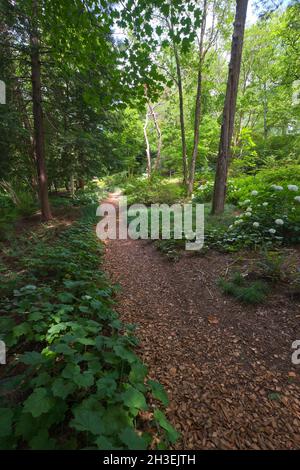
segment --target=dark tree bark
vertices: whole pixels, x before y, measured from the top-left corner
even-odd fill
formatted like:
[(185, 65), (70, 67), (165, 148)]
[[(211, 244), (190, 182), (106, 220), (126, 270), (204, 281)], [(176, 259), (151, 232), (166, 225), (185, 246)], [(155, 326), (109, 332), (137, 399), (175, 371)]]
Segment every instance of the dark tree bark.
[(30, 34), (31, 77), (32, 87), (33, 112), (34, 128), (34, 147), (37, 170), (40, 200), (42, 216), (45, 221), (50, 220), (52, 217), (48, 195), (48, 188), (47, 175), (45, 161), (45, 143), (41, 88), (41, 70), (39, 52), (39, 36), (37, 23), (38, 21), (38, 0), (32, 0), (32, 24)]
[(228, 78), (226, 95), (223, 113), (223, 117), (219, 149), (216, 172), (214, 190), (212, 213), (219, 214), (224, 211), (226, 192), (228, 169), (231, 153), (231, 145), (233, 133), (238, 89), (241, 65), (244, 35), (248, 3), (248, 0), (236, 0), (236, 13), (234, 25), (234, 30), (232, 39), (231, 56)]

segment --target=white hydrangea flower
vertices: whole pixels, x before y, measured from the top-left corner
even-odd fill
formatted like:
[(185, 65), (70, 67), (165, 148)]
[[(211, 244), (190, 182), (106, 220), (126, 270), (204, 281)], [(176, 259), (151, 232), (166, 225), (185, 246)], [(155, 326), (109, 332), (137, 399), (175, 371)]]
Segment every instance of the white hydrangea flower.
[(276, 230), (275, 229), (271, 229), (270, 228), (269, 233), (273, 235), (276, 234)]
[(300, 196), (296, 196), (294, 199), (295, 201), (300, 203)]
[(289, 192), (290, 191), (298, 192), (297, 191), (299, 190), (298, 186), (294, 185), (288, 185)]
[(251, 217), (252, 215), (252, 213), (250, 212), (246, 212), (245, 215), (247, 217)]
[(251, 192), (252, 197), (253, 196), (257, 196), (258, 195), (258, 191), (254, 190)]
[(232, 230), (233, 229), (233, 225), (230, 225), (229, 228), (229, 230)]
[(263, 205), (265, 207), (266, 207), (270, 204), (268, 202), (264, 202)]
[(251, 212), (252, 211), (252, 207), (248, 207), (246, 210), (246, 212)]
[(284, 221), (281, 219), (276, 219), (275, 222), (275, 224), (280, 226), (284, 225)]
[(282, 191), (284, 188), (281, 186), (276, 186), (276, 191)]
[(250, 203), (251, 201), (248, 199), (244, 201), (240, 204), (242, 205), (246, 205)]
[(261, 225), (257, 222), (254, 222), (253, 225), (254, 228), (257, 228)]

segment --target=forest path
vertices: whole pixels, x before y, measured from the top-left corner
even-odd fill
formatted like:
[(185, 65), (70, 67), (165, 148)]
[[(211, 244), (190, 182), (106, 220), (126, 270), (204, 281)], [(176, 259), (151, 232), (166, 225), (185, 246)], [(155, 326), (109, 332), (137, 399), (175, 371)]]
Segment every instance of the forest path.
[[(260, 307), (243, 307), (233, 300), (223, 297), (216, 285), (216, 281), (232, 262), (231, 256), (211, 253), (204, 256), (184, 255), (177, 263), (171, 262), (156, 250), (151, 241), (111, 240), (106, 243), (105, 256), (105, 268), (113, 282), (119, 283), (122, 288), (117, 297), (118, 303), (116, 308), (123, 321), (136, 324), (140, 345), (137, 351), (149, 368), (151, 377), (164, 385), (171, 400), (167, 414), (171, 422), (182, 434), (182, 440), (174, 446), (178, 449), (249, 449), (300, 448), (300, 401), (299, 386), (291, 369), (291, 340), (295, 340), (295, 323), (282, 325), (282, 305), (271, 306), (272, 320), (267, 309)], [(112, 194), (108, 201), (117, 204), (119, 194)]]

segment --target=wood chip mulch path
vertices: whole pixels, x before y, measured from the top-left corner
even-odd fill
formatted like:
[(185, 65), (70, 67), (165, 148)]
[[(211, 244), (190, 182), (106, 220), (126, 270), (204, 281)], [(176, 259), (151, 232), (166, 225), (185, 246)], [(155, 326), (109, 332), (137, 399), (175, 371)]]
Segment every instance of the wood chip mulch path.
[(138, 325), (136, 333), (140, 341), (138, 353), (150, 369), (150, 377), (164, 384), (170, 399), (170, 405), (167, 411), (168, 418), (182, 435), (182, 439), (175, 445), (175, 449), (296, 449), (300, 447), (300, 366), (293, 366), (291, 360), (293, 342), (300, 338), (300, 305), (282, 293), (275, 294), (267, 303), (256, 307), (243, 306), (233, 299), (223, 296), (215, 282), (233, 260), (230, 256), (214, 253), (203, 256), (184, 256), (175, 264), (158, 252), (152, 243), (146, 241), (116, 240), (107, 242), (105, 252), (105, 267), (113, 281), (119, 283), (122, 288), (118, 296), (117, 310), (123, 320)]

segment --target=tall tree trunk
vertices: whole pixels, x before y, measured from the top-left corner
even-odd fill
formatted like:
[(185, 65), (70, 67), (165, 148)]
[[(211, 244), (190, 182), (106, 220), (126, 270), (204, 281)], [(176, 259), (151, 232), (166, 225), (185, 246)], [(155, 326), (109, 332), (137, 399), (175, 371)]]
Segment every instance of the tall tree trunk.
[(148, 124), (149, 120), (148, 111), (146, 108), (146, 114), (144, 126), (143, 131), (144, 129), (144, 134), (146, 146), (147, 167), (147, 172), (149, 180), (151, 177), (151, 159), (150, 146), (147, 131)]
[(162, 137), (161, 129), (160, 129), (155, 111), (153, 106), (152, 106), (150, 101), (149, 100), (148, 105), (149, 109), (154, 122), (155, 127), (158, 139), (157, 155), (156, 160), (154, 167), (154, 171), (157, 171), (159, 167), (161, 158)]
[(30, 33), (31, 59), (31, 74), (32, 90), (33, 108), (34, 130), (34, 146), (39, 188), (39, 193), (42, 216), (45, 221), (50, 220), (52, 217), (48, 195), (48, 187), (45, 160), (45, 152), (44, 129), (41, 90), (41, 77), (39, 50), (38, 15), (38, 0), (32, 0), (32, 24)]
[(248, 0), (236, 0), (236, 12), (231, 50), (231, 58), (229, 66), (229, 70), (226, 95), (224, 106), (220, 141), (215, 180), (213, 201), (212, 214), (219, 214), (223, 212), (225, 204), (227, 181), (228, 169), (231, 151), (231, 144), (233, 133), (236, 108), (237, 97), (240, 73), (243, 45), (245, 26), (247, 12)]
[(263, 86), (264, 92), (263, 107), (264, 105), (264, 136), (265, 144), (268, 136), (268, 107), (267, 90), (267, 86), (266, 81)]
[(188, 178), (187, 169), (188, 166), (187, 161), (187, 152), (186, 141), (185, 128), (184, 109), (183, 88), (182, 83), (181, 68), (178, 53), (175, 45), (174, 50), (176, 64), (177, 76), (177, 81), (179, 100), (180, 125), (181, 131), (182, 153), (182, 160), (183, 182), (186, 187)]
[(70, 186), (69, 184), (71, 196), (73, 199), (75, 195), (75, 183), (74, 176), (75, 175), (71, 174), (70, 179)]
[(195, 171), (196, 163), (198, 155), (199, 137), (199, 132), (201, 117), (202, 105), (202, 83), (203, 59), (203, 53), (204, 39), (206, 27), (207, 4), (207, 0), (204, 0), (203, 7), (203, 13), (201, 29), (200, 35), (199, 50), (199, 59), (198, 70), (197, 85), (196, 104), (195, 108), (194, 129), (194, 136), (193, 151), (191, 160), (190, 165), (188, 187), (188, 194), (190, 197), (193, 191), (195, 175)]

